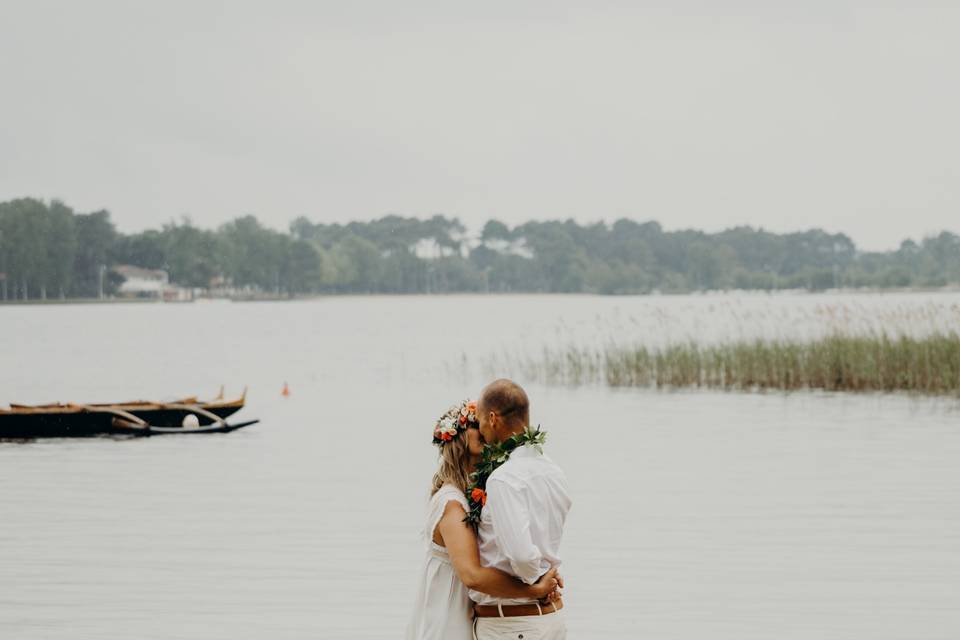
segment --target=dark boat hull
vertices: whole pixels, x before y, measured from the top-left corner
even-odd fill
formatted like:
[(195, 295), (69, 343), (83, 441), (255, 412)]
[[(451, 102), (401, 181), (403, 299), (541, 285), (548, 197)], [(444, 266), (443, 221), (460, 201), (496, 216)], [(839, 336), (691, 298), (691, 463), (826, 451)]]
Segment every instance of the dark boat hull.
[(218, 433), (226, 433), (258, 423), (259, 419), (230, 424), (210, 424), (194, 428), (170, 427), (151, 425), (144, 427), (136, 427), (120, 426), (115, 423), (112, 416), (91, 415), (86, 422), (71, 421), (33, 420), (14, 425), (4, 424), (5, 420), (0, 420), (0, 440), (19, 440), (43, 438), (58, 438), (116, 436), (138, 437), (177, 434), (188, 435)]
[[(83, 410), (70, 409), (66, 407), (39, 407), (0, 413), (0, 439), (17, 439), (91, 437), (103, 435), (131, 435), (135, 436), (177, 433), (207, 433), (228, 432), (256, 422), (251, 421), (234, 425), (214, 421), (212, 417), (184, 408), (143, 403), (139, 405), (92, 405)], [(201, 404), (197, 406), (223, 420), (237, 412), (244, 405), (242, 401), (220, 404)], [(117, 413), (109, 411), (106, 407), (120, 408), (144, 421), (149, 427), (135, 425), (130, 421), (117, 418)], [(196, 415), (198, 427), (183, 428), (183, 421), (186, 415)]]
[(0, 439), (56, 438), (61, 437), (89, 437), (108, 432), (113, 429), (113, 415), (104, 413), (68, 414), (51, 414), (15, 415), (0, 415)]

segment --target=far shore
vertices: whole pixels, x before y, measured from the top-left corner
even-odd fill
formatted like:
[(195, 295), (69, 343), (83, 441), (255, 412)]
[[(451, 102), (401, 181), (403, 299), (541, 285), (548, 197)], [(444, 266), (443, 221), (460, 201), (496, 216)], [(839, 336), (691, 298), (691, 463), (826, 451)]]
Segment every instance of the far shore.
[(108, 304), (118, 304), (180, 304), (193, 302), (193, 300), (185, 300), (167, 301), (150, 298), (52, 298), (43, 299), (40, 298), (24, 300), (20, 299), (14, 300), (0, 300), (0, 306), (58, 305)]
[(365, 293), (361, 292), (288, 295), (260, 294), (240, 296), (198, 296), (192, 299), (178, 300), (167, 300), (156, 298), (134, 297), (18, 299), (0, 300), (0, 306), (112, 304), (181, 304), (197, 302), (261, 302), (298, 301), (333, 298), (364, 297), (438, 297), (495, 295), (500, 296), (598, 296), (614, 298), (619, 297), (699, 296), (752, 295), (836, 295), (863, 294), (874, 295), (915, 293), (920, 294), (959, 293), (960, 286), (930, 288), (851, 288), (816, 290), (803, 289), (751, 290), (734, 289), (679, 292), (668, 292), (656, 291), (645, 293), (623, 294), (603, 294), (587, 292), (487, 292), (468, 291), (435, 293)]

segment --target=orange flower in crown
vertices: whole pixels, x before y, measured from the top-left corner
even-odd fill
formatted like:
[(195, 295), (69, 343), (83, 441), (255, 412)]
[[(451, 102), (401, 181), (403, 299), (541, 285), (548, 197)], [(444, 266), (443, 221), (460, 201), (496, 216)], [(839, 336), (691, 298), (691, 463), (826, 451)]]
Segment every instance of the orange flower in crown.
[(476, 414), (476, 401), (463, 401), (447, 410), (435, 424), (433, 434), (433, 443), (441, 447), (451, 441), (468, 428), (479, 426)]

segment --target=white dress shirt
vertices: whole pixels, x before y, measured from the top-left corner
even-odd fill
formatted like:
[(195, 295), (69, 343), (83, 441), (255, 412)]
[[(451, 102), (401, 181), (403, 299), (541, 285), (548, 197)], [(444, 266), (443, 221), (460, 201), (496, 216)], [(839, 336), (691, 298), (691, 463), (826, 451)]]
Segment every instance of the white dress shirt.
[[(483, 566), (498, 568), (517, 577), (527, 584), (533, 584), (542, 575), (561, 562), (559, 552), (565, 521), (571, 505), (565, 474), (552, 460), (529, 445), (515, 449), (508, 460), (491, 474), (486, 483), (487, 502), (483, 509), (478, 531), (480, 559)], [(520, 604), (530, 600), (500, 599), (471, 589), (470, 598), (480, 604)]]

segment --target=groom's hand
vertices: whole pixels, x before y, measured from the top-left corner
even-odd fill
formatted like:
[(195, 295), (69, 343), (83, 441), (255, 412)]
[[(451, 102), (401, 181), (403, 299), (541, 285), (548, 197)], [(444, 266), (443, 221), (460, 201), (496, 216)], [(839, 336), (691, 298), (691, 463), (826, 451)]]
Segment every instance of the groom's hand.
[(559, 600), (562, 594), (560, 590), (563, 586), (563, 581), (556, 568), (552, 568), (539, 579), (535, 585), (539, 590), (540, 600), (545, 604)]
[(562, 592), (560, 589), (556, 589), (542, 599), (543, 604), (547, 604), (559, 601), (562, 597)]

